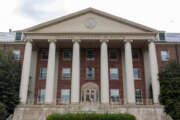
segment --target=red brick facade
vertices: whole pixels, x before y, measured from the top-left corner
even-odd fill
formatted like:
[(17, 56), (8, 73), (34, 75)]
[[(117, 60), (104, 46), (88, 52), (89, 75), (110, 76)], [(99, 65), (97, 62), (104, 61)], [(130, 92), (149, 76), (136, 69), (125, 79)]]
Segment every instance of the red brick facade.
[[(87, 52), (87, 48), (81, 48), (80, 57), (80, 61), (81, 65), (80, 70), (80, 90), (81, 90), (82, 85), (89, 82), (93, 82), (99, 86), (99, 99), (100, 97), (100, 50), (99, 48), (95, 48), (95, 59), (91, 61), (86, 60)], [(71, 89), (71, 80), (62, 80), (62, 68), (67, 68), (65, 67), (71, 68), (71, 72), (72, 70), (72, 60), (64, 61), (63, 58), (63, 51), (64, 49), (60, 48), (62, 49), (58, 49), (59, 57), (58, 75), (57, 88), (57, 103), (61, 96), (61, 89), (65, 89), (66, 88)], [(119, 79), (117, 80), (110, 80), (110, 77), (109, 80), (109, 88), (112, 89), (119, 89), (119, 93), (120, 99), (123, 99), (123, 83), (122, 64), (122, 60), (121, 49), (117, 47), (118, 55), (117, 60), (113, 61), (109, 60), (109, 70), (112, 66), (114, 68), (118, 68), (118, 73)], [(158, 64), (160, 70), (162, 67), (168, 63), (168, 61), (162, 61), (161, 58), (161, 51), (164, 50), (168, 51), (170, 58), (171, 59), (177, 61), (175, 62), (179, 62), (180, 58), (180, 49), (180, 45), (178, 44), (167, 44), (157, 43), (156, 45)], [(145, 102), (146, 96), (145, 79), (144, 70), (144, 66), (143, 49), (141, 49), (140, 52), (140, 57), (138, 60), (134, 60), (133, 63), (133, 67), (136, 67), (140, 69), (140, 75), (141, 79), (137, 80), (135, 80), (135, 88), (137, 89), (141, 89), (142, 91), (142, 96), (144, 100), (144, 104), (146, 104), (146, 100)], [(35, 102), (36, 104), (38, 93), (38, 89), (41, 88), (45, 88), (46, 80), (41, 80), (40, 77), (40, 69), (43, 67), (47, 67), (47, 60), (41, 60), (40, 57), (41, 52), (45, 49), (38, 49), (37, 71), (36, 77), (35, 94), (34, 93)], [(24, 54), (24, 44), (0, 44), (0, 48), (1, 48), (6, 52), (9, 50), (20, 50), (20, 62), (22, 65)], [(86, 80), (86, 67), (94, 67), (95, 69), (95, 79), (93, 80)], [(48, 49), (45, 50), (48, 51)]]

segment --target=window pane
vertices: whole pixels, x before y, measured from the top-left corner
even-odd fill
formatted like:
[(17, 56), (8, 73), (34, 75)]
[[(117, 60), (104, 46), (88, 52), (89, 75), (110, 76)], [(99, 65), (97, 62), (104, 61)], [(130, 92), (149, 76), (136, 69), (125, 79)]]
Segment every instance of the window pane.
[(94, 80), (95, 76), (95, 69), (92, 67), (87, 67), (86, 70), (86, 80)]
[(160, 41), (164, 41), (165, 39), (165, 33), (159, 33), (159, 39)]
[(110, 49), (109, 52), (109, 59), (112, 60), (116, 60), (117, 58), (117, 50), (115, 49)]
[(41, 68), (40, 71), (40, 79), (46, 79), (47, 73), (47, 68), (43, 67), (45, 68)]
[(87, 60), (94, 60), (95, 56), (95, 49), (87, 49)]
[(142, 98), (142, 93), (141, 89), (135, 89), (136, 102), (138, 104), (142, 104), (143, 103)]
[(22, 34), (21, 32), (18, 33), (17, 31), (15, 40), (21, 40)]
[(20, 50), (13, 50), (14, 58), (15, 60), (19, 60), (20, 58)]
[(70, 91), (70, 89), (61, 89), (61, 103), (69, 103)]
[(48, 51), (46, 50), (43, 51), (42, 50), (40, 54), (41, 60), (47, 60), (48, 58)]
[(111, 101), (114, 102), (119, 102), (119, 89), (111, 89), (110, 91), (111, 97)]
[(118, 68), (110, 68), (110, 79), (113, 80), (118, 80)]
[(138, 60), (140, 56), (140, 49), (136, 48), (135, 47), (132, 51), (133, 60)]
[(63, 68), (62, 71), (62, 78), (63, 80), (67, 80), (71, 78), (71, 69), (69, 68)]
[(71, 60), (72, 58), (72, 50), (70, 49), (63, 49), (63, 60)]
[(169, 59), (169, 56), (168, 51), (161, 51), (161, 60), (166, 61), (170, 60)]
[(38, 89), (38, 103), (43, 103), (45, 99), (45, 89)]
[(140, 69), (138, 68), (133, 68), (134, 76), (135, 81), (136, 80), (140, 79)]

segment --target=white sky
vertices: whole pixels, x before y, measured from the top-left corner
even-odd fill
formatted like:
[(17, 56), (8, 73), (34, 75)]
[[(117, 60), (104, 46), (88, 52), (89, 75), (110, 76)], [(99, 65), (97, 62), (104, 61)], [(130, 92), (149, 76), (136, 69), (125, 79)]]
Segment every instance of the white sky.
[(169, 32), (180, 32), (180, 0), (0, 0), (0, 32), (6, 32), (10, 28), (13, 30), (17, 30), (26, 28), (58, 17), (90, 7), (92, 7), (103, 11), (135, 22), (154, 28), (159, 30), (163, 30)]

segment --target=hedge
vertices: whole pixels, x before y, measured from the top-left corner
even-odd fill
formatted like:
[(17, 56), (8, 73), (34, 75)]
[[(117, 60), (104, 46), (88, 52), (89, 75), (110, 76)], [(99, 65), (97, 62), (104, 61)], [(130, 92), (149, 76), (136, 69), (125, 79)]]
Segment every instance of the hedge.
[(70, 113), (64, 114), (52, 113), (54, 114), (49, 115), (46, 120), (136, 120), (135, 116), (125, 113), (126, 114), (104, 114), (88, 113), (80, 113), (74, 114)]
[(5, 105), (0, 102), (0, 120), (6, 120), (6, 118), (7, 114)]

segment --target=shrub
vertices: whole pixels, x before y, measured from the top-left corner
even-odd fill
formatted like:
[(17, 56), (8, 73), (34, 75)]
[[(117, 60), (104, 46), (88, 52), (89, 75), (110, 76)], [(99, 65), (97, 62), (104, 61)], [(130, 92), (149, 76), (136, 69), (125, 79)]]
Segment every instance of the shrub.
[(4, 104), (0, 103), (0, 120), (6, 120), (7, 115), (6, 108)]
[(63, 114), (54, 113), (50, 115), (49, 115), (46, 120), (136, 120), (135, 116), (128, 114), (120, 114), (122, 113), (116, 114), (104, 114), (88, 113), (90, 114), (86, 113), (82, 113), (72, 114), (73, 113)]

